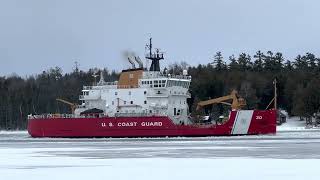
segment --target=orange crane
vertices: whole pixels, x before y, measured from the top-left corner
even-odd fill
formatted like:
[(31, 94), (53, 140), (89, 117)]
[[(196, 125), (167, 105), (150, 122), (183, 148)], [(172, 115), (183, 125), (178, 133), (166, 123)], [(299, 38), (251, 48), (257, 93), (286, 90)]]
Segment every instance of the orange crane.
[[(241, 98), (238, 97), (238, 94), (236, 90), (233, 90), (230, 95), (225, 96), (217, 98), (204, 101), (200, 101), (197, 105), (197, 110), (198, 110), (203, 107), (209, 105), (221, 103), (222, 104), (230, 105), (232, 109), (233, 110), (237, 110), (242, 108), (247, 105), (245, 99)], [(225, 102), (228, 101), (231, 100), (233, 101), (231, 103)]]
[(68, 101), (64, 100), (60, 98), (57, 98), (56, 100), (65, 104), (69, 105), (71, 110), (71, 112), (73, 115), (75, 110), (77, 106), (77, 104), (76, 103), (72, 103)]

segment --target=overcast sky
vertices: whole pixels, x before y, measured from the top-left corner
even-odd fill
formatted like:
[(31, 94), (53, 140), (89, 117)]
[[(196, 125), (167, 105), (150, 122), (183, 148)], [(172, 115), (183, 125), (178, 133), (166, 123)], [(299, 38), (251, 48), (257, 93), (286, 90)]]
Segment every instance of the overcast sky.
[(129, 63), (124, 60), (122, 53), (128, 50), (136, 52), (140, 57), (144, 56), (145, 48), (148, 38), (152, 36), (154, 46), (162, 49), (165, 53), (166, 58), (162, 65), (178, 62), (183, 60), (192, 65), (208, 63), (215, 52), (221, 51), (226, 59), (233, 54), (237, 55), (241, 52), (246, 52), (252, 54), (258, 50), (265, 51), (269, 50), (282, 52), (289, 59), (300, 53), (311, 52), (319, 56), (320, 52), (320, 0), (314, 0), (178, 0), (160, 0), (156, 1), (144, 0), (18, 0), (0, 0), (0, 75), (9, 75), (14, 72), (22, 76), (39, 73), (51, 67), (57, 66), (62, 67), (64, 72), (71, 72), (75, 61), (79, 61), (80, 69), (86, 70), (93, 67), (121, 70), (129, 67)]

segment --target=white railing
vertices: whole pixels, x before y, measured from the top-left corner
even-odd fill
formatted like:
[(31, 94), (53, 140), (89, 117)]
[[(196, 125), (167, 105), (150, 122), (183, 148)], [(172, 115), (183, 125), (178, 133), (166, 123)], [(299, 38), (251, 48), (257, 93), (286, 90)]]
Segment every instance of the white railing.
[(118, 84), (117, 89), (128, 89), (133, 88), (137, 88), (140, 86), (134, 85), (119, 85)]
[(171, 75), (167, 77), (170, 77), (168, 78), (182, 79), (191, 80), (191, 76), (179, 75)]
[[(99, 118), (110, 117), (102, 113), (98, 113), (100, 114), (89, 114), (83, 115), (65, 114), (50, 114), (32, 115), (33, 114), (27, 116), (27, 118), (31, 120), (32, 119), (65, 119), (84, 118)], [(166, 116), (165, 114), (155, 113), (115, 113), (114, 117), (143, 117), (160, 116)]]
[(94, 89), (109, 88), (115, 88), (118, 84), (118, 82), (116, 81), (114, 82), (106, 82), (100, 85), (92, 86), (83, 86), (83, 90), (90, 90)]
[(108, 117), (105, 114), (101, 113), (97, 114), (90, 114), (82, 115), (66, 114), (49, 114), (33, 115), (28, 115), (27, 119), (61, 119), (78, 118), (97, 118)]
[(145, 117), (160, 116), (166, 116), (165, 114), (155, 113), (115, 113), (115, 117)]
[(143, 79), (147, 79), (160, 78), (164, 78), (168, 79), (166, 78), (180, 79), (191, 80), (192, 78), (191, 76), (183, 75), (167, 75), (156, 73), (152, 74), (145, 74), (143, 75)]
[(92, 86), (83, 86), (83, 90), (91, 90), (92, 88)]

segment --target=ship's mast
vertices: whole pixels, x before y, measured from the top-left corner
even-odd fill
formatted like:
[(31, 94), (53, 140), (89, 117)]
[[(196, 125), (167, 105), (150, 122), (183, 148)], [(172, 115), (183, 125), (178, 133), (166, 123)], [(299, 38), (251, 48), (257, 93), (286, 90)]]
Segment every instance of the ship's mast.
[(153, 56), (152, 55), (152, 38), (150, 38), (149, 41), (149, 57)]
[(274, 82), (274, 97), (275, 95), (274, 100), (274, 109), (277, 110), (277, 80), (275, 77), (273, 84)]
[(160, 71), (160, 65), (159, 61), (163, 59), (164, 59), (163, 55), (164, 54), (159, 52), (159, 48), (158, 50), (157, 48), (155, 53), (152, 53), (152, 38), (150, 38), (149, 41), (149, 45), (147, 46), (149, 49), (149, 53), (150, 54), (146, 55), (146, 58), (151, 60), (152, 62), (150, 67), (150, 71)]
[(274, 106), (274, 109), (277, 110), (277, 79), (275, 78), (273, 82), (274, 88), (274, 96), (272, 100), (270, 102), (266, 108), (267, 110), (270, 106), (270, 104), (271, 106), (273, 102)]

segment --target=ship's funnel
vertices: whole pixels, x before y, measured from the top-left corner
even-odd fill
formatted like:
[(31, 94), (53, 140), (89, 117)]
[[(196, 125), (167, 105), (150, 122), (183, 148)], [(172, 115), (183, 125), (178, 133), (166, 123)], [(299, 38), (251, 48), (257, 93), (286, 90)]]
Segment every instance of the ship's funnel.
[(136, 57), (134, 57), (136, 62), (139, 64), (139, 68), (143, 68), (143, 63), (138, 55), (138, 57), (134, 56)]
[(133, 69), (137, 68), (135, 66), (134, 60), (133, 62), (132, 58), (131, 60), (129, 56), (128, 59), (128, 60), (131, 64)]

